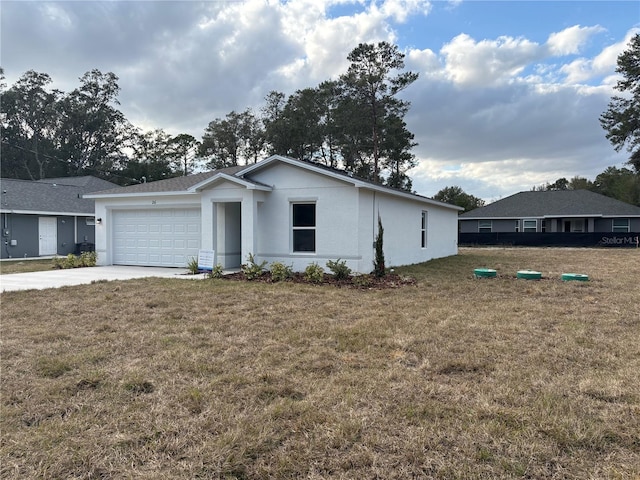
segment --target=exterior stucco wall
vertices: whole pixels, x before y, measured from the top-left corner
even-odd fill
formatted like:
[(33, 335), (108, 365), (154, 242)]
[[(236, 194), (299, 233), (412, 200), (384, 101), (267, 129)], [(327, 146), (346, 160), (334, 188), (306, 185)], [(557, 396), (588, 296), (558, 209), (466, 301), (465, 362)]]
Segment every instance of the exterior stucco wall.
[[(388, 266), (398, 266), (419, 263), (433, 259), (457, 254), (457, 211), (435, 205), (426, 204), (422, 202), (403, 199), (389, 195), (375, 193), (376, 210), (375, 223), (375, 231), (377, 235), (377, 212), (379, 212), (384, 232), (383, 238), (385, 259)], [(427, 213), (427, 247), (422, 248), (421, 239), (422, 211)], [(370, 247), (372, 257), (367, 268), (372, 268), (374, 249)], [(371, 238), (372, 246), (375, 237)]]
[[(311, 263), (316, 263), (324, 268), (328, 260), (345, 260), (348, 266), (358, 272), (362, 259), (359, 251), (358, 230), (358, 199), (357, 190), (350, 184), (299, 168), (280, 164), (276, 164), (256, 173), (252, 178), (262, 183), (273, 186), (274, 190), (266, 194), (267, 200), (260, 205), (258, 220), (257, 257), (268, 262), (279, 261), (292, 266), (294, 270), (301, 271)], [(316, 206), (316, 251), (307, 253), (293, 252), (292, 239), (292, 203), (313, 202)]]

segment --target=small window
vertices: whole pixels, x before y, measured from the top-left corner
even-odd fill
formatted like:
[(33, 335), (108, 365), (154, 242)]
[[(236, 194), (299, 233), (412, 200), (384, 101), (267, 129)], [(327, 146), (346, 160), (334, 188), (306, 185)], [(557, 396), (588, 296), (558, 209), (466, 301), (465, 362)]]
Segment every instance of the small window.
[(95, 226), (95, 217), (86, 217), (85, 221), (87, 226)]
[(426, 211), (422, 211), (421, 220), (421, 248), (426, 248), (427, 246), (427, 235), (428, 219), (428, 215)]
[(535, 219), (528, 219), (523, 220), (523, 232), (537, 232), (537, 220)]
[(316, 248), (315, 238), (316, 228), (316, 205), (313, 203), (297, 203), (292, 205), (292, 242), (293, 252), (315, 252)]
[(613, 219), (612, 232), (619, 233), (629, 233), (630, 231), (630, 222), (628, 218), (615, 218), (617, 219)]
[(546, 232), (546, 220), (542, 220), (541, 223), (541, 232)]
[(520, 220), (515, 220), (515, 230), (513, 230), (517, 233), (520, 232)]
[(479, 233), (491, 233), (492, 229), (492, 221), (488, 220), (479, 220), (478, 225), (478, 229)]

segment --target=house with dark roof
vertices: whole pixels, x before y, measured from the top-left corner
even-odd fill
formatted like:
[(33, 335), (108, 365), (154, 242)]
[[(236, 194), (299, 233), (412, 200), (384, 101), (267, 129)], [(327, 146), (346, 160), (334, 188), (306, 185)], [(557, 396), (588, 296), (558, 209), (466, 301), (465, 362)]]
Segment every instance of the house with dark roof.
[(239, 267), (252, 254), (256, 262), (281, 262), (300, 272), (313, 262), (324, 268), (328, 260), (344, 260), (353, 271), (369, 273), (373, 268), (374, 243), (378, 230), (378, 218), (382, 221), (385, 260), (388, 266), (417, 263), (457, 253), (457, 217), (461, 208), (407, 192), (386, 187), (351, 176), (343, 171), (278, 155), (275, 155), (251, 165), (228, 168), (84, 195), (96, 201), (96, 248), (99, 266), (113, 264), (184, 267), (203, 250), (214, 257), (214, 263), (227, 268)]
[(115, 187), (113, 183), (90, 176), (46, 179), (35, 181), (1, 178), (0, 183), (0, 219), (1, 233), (0, 258), (27, 258), (75, 253), (81, 248), (90, 249), (95, 242), (94, 200), (84, 199), (83, 194)]
[(637, 246), (640, 229), (640, 207), (586, 190), (561, 190), (557, 191), (533, 191), (521, 192), (460, 215), (459, 220), (459, 244), (488, 244), (531, 245), (550, 246), (554, 245), (575, 246)]

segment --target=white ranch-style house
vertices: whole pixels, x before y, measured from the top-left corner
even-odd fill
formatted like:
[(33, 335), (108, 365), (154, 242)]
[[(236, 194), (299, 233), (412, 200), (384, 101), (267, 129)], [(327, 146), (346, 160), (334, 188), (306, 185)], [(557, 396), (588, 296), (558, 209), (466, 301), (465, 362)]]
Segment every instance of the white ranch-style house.
[(228, 168), (94, 193), (85, 197), (95, 199), (96, 245), (99, 265), (129, 265), (185, 267), (191, 258), (197, 257), (200, 249), (215, 251), (215, 262), (227, 269), (240, 267), (251, 253), (257, 261), (282, 262), (300, 272), (313, 262), (323, 267), (328, 260), (344, 260), (353, 271), (367, 273), (373, 269), (374, 243), (378, 229), (378, 215), (382, 221), (385, 259), (388, 266), (406, 265), (457, 254), (458, 207), (406, 192), (378, 185), (349, 175), (342, 171), (278, 155), (274, 155), (255, 164)]

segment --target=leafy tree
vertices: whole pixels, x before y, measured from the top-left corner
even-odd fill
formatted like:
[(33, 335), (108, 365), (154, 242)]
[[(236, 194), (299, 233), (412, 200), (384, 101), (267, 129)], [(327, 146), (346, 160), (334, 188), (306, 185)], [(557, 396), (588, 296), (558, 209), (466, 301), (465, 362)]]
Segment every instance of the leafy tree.
[(183, 133), (175, 136), (167, 142), (168, 156), (175, 169), (182, 172), (183, 176), (186, 176), (190, 173), (191, 165), (194, 161), (200, 144), (196, 138), (188, 134)]
[(640, 175), (640, 34), (636, 34), (629, 43), (629, 48), (618, 57), (616, 72), (621, 74), (623, 78), (619, 80), (614, 88), (620, 92), (628, 94), (624, 96), (613, 96), (606, 111), (600, 117), (600, 123), (607, 132), (606, 137), (614, 147), (616, 151), (620, 151), (626, 144), (627, 151), (631, 154), (628, 163), (632, 165), (636, 172)]
[(117, 97), (120, 89), (117, 83), (118, 77), (111, 72), (104, 74), (95, 68), (80, 77), (81, 85), (63, 98), (60, 103), (61, 123), (58, 135), (60, 142), (60, 156), (68, 161), (68, 175), (81, 175), (85, 174), (104, 175), (125, 156), (124, 151), (134, 133), (134, 129), (124, 116), (115, 106), (119, 104)]
[(261, 110), (265, 133), (265, 138), (267, 145), (267, 150), (269, 154), (281, 154), (286, 155), (289, 150), (288, 127), (283, 116), (283, 112), (287, 102), (286, 96), (283, 92), (271, 91), (265, 99), (267, 104)]
[(57, 138), (59, 111), (59, 102), (62, 92), (55, 90), (49, 90), (48, 86), (52, 81), (49, 75), (31, 70), (25, 73), (12, 87), (3, 92), (1, 105), (2, 125), (2, 164), (3, 176), (35, 180), (47, 177), (51, 173), (59, 173), (60, 166), (56, 157), (57, 151)]
[(599, 193), (625, 202), (631, 204), (640, 206), (640, 176), (629, 169), (625, 168), (608, 167), (607, 169), (597, 176), (593, 184), (593, 190)]
[(450, 187), (446, 187), (442, 189), (434, 195), (433, 199), (439, 201), (459, 206), (465, 209), (461, 213), (485, 206), (485, 201), (470, 194), (465, 193), (461, 187), (457, 186), (452, 186)]
[(593, 190), (593, 182), (583, 177), (575, 176), (568, 182), (568, 189), (573, 190), (578, 190), (582, 189), (587, 190)]
[(169, 161), (169, 148), (168, 144), (171, 138), (163, 129), (157, 129), (152, 131), (148, 131), (143, 133), (137, 132), (132, 136), (131, 143), (131, 147), (132, 153), (126, 162), (126, 164), (115, 179), (116, 183), (127, 185), (154, 181), (169, 178), (175, 175), (171, 168)]
[(233, 111), (227, 114), (225, 119), (216, 119), (209, 123), (199, 148), (199, 154), (209, 158), (208, 166), (212, 168), (220, 168), (241, 165), (241, 161), (245, 164), (249, 164), (249, 159), (255, 159), (260, 149), (261, 135), (254, 114), (248, 109), (240, 113)]
[(394, 73), (404, 68), (404, 56), (396, 46), (383, 41), (376, 44), (361, 44), (349, 53), (347, 58), (351, 63), (346, 74), (341, 77), (345, 95), (356, 101), (360, 108), (351, 111), (355, 115), (358, 111), (362, 113), (361, 121), (365, 124), (370, 135), (369, 153), (371, 157), (371, 174), (367, 178), (380, 183), (381, 158), (384, 154), (381, 147), (384, 137), (383, 131), (385, 123), (390, 115), (402, 118), (408, 109), (408, 102), (400, 100), (395, 96), (418, 78), (418, 74), (412, 72)]

